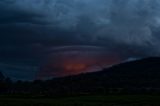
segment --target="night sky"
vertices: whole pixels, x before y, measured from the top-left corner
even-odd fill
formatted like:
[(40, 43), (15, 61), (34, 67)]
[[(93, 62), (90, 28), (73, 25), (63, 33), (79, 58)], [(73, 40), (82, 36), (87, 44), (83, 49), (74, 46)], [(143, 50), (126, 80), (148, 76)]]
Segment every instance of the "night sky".
[[(160, 1), (158, 0), (0, 0), (0, 67), (0, 71), (12, 79), (16, 79), (27, 80), (35, 79), (38, 74), (42, 71), (42, 67), (46, 69), (48, 65), (52, 68), (50, 65), (60, 64), (60, 61), (64, 60), (71, 61), (72, 64), (74, 60), (68, 59), (70, 55), (71, 56), (76, 55), (77, 61), (79, 61), (75, 64), (63, 65), (62, 69), (66, 69), (77, 70), (77, 66), (80, 69), (84, 69), (90, 62), (82, 61), (81, 57), (83, 58), (89, 54), (89, 61), (95, 61), (99, 63), (94, 63), (95, 66), (101, 62), (107, 65), (113, 64), (132, 59), (147, 57), (152, 56), (160, 56)], [(63, 59), (59, 58), (63, 56), (56, 57), (60, 51), (60, 54), (65, 53), (66, 50), (69, 55), (65, 54)], [(59, 75), (59, 70), (53, 69)], [(99, 58), (105, 58), (105, 59), (100, 62)]]

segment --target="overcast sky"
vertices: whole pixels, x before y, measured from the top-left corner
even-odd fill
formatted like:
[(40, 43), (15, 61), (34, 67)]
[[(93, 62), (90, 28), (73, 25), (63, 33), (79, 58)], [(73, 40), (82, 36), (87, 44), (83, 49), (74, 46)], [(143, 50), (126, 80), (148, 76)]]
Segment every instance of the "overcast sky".
[[(3, 64), (19, 67), (20, 73), (24, 74), (15, 74), (15, 67), (11, 68), (11, 70), (7, 69), (7, 71), (2, 68), (1, 70), (8, 75), (17, 78), (25, 79), (30, 78), (37, 72), (35, 68), (38, 64), (39, 59), (43, 54), (44, 51), (56, 46), (77, 45), (85, 45), (102, 46), (106, 48), (109, 52), (118, 53), (122, 57), (127, 58), (131, 58), (151, 56), (160, 56), (160, 1), (158, 0), (0, 0), (0, 58), (0, 62), (3, 68), (7, 66)], [(28, 67), (30, 68), (34, 67), (33, 71), (29, 69), (27, 71), (20, 67), (22, 66)]]

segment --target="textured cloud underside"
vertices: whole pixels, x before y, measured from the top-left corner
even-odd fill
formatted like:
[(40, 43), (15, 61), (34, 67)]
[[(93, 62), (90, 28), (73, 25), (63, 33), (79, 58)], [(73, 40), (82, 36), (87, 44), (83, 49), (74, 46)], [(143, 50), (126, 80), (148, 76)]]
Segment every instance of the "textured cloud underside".
[(11, 64), (16, 62), (18, 64), (25, 64), (33, 66), (37, 65), (39, 61), (39, 57), (43, 56), (46, 51), (48, 51), (57, 46), (61, 46), (65, 48), (64, 46), (75, 46), (79, 45), (79, 47), (83, 45), (92, 46), (103, 47), (112, 54), (116, 53), (119, 57), (125, 59), (146, 57), (147, 56), (160, 56), (160, 0), (0, 0), (0, 53), (1, 63), (5, 62)]
[[(123, 50), (127, 55), (129, 51), (135, 52), (135, 55), (159, 55), (159, 42), (160, 38), (159, 34), (160, 22), (160, 12), (159, 14), (160, 6), (160, 1), (158, 0), (112, 0), (68, 0), (70, 1), (62, 0), (1, 0), (0, 3), (1, 7), (1, 12), (6, 14), (0, 17), (0, 21), (3, 21), (3, 24), (0, 24), (1, 27), (12, 27), (16, 26), (17, 27), (16, 31), (20, 26), (23, 30), (27, 30), (30, 35), (31, 39), (33, 35), (37, 39), (42, 39), (46, 37), (55, 41), (60, 40), (63, 46), (64, 38), (69, 37), (68, 42), (74, 42), (71, 40), (76, 40), (81, 43), (99, 45), (99, 44), (107, 47), (108, 48), (115, 49), (119, 48), (123, 49), (127, 47), (131, 50)], [(62, 31), (75, 32), (70, 35), (69, 34), (65, 34), (59, 35), (61, 34), (54, 33), (55, 29), (58, 29)], [(28, 36), (26, 35), (18, 35), (22, 33), (17, 31), (14, 36), (18, 37), (21, 36)]]

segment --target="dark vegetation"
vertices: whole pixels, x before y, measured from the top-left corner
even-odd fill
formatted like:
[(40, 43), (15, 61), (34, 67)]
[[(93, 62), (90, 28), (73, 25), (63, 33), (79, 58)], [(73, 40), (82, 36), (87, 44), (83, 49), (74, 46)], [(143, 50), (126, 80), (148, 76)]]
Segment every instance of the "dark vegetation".
[(62, 97), (90, 95), (118, 95), (123, 94), (127, 95), (134, 94), (142, 94), (140, 95), (148, 94), (159, 95), (160, 93), (160, 58), (147, 58), (145, 59), (139, 60), (131, 62), (125, 63), (120, 64), (110, 68), (97, 72), (72, 76), (65, 77), (61, 78), (56, 78), (49, 80), (41, 81), (43, 80), (36, 80), (31, 82), (27, 81), (22, 81), (12, 82), (9, 78), (5, 78), (0, 72), (0, 94), (3, 95), (18, 97), (42, 97), (57, 97)]
[(159, 106), (160, 104), (160, 100), (159, 102), (160, 96), (141, 95), (109, 95), (107, 96), (79, 96), (75, 97), (51, 98), (16, 98), (12, 98), (6, 97), (8, 98), (2, 97), (0, 97), (0, 106)]

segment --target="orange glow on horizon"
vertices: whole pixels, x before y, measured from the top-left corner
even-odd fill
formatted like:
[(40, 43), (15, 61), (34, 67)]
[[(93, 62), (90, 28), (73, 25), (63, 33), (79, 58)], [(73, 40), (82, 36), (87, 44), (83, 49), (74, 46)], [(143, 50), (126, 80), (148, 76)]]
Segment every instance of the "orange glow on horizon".
[(71, 63), (67, 64), (68, 63), (64, 64), (63, 68), (64, 66), (64, 70), (68, 70), (69, 72), (69, 70), (74, 71), (80, 71), (86, 69), (86, 65), (81, 63)]
[(121, 62), (122, 60), (123, 59), (119, 57), (119, 55), (113, 53), (109, 53), (105, 51), (104, 52), (102, 48), (102, 51), (98, 50), (96, 52), (88, 51), (88, 53), (86, 48), (83, 50), (77, 51), (71, 50), (63, 52), (63, 49), (61, 52), (50, 54), (44, 63), (40, 66), (40, 70), (37, 75), (37, 78), (40, 79), (46, 78), (49, 77), (61, 77), (70, 75), (74, 75), (83, 73), (99, 71), (111, 65), (113, 65)]
[(62, 61), (57, 61), (55, 64), (54, 62), (48, 63), (42, 67), (41, 66), (41, 70), (38, 76), (39, 80), (40, 79), (44, 77), (50, 76), (51, 77), (61, 77), (70, 75), (74, 75), (82, 73), (90, 72), (99, 71), (108, 66), (119, 63), (121, 60), (120, 58), (116, 57), (106, 57), (104, 58), (100, 58), (94, 59), (96, 58), (84, 59), (65, 59)]

